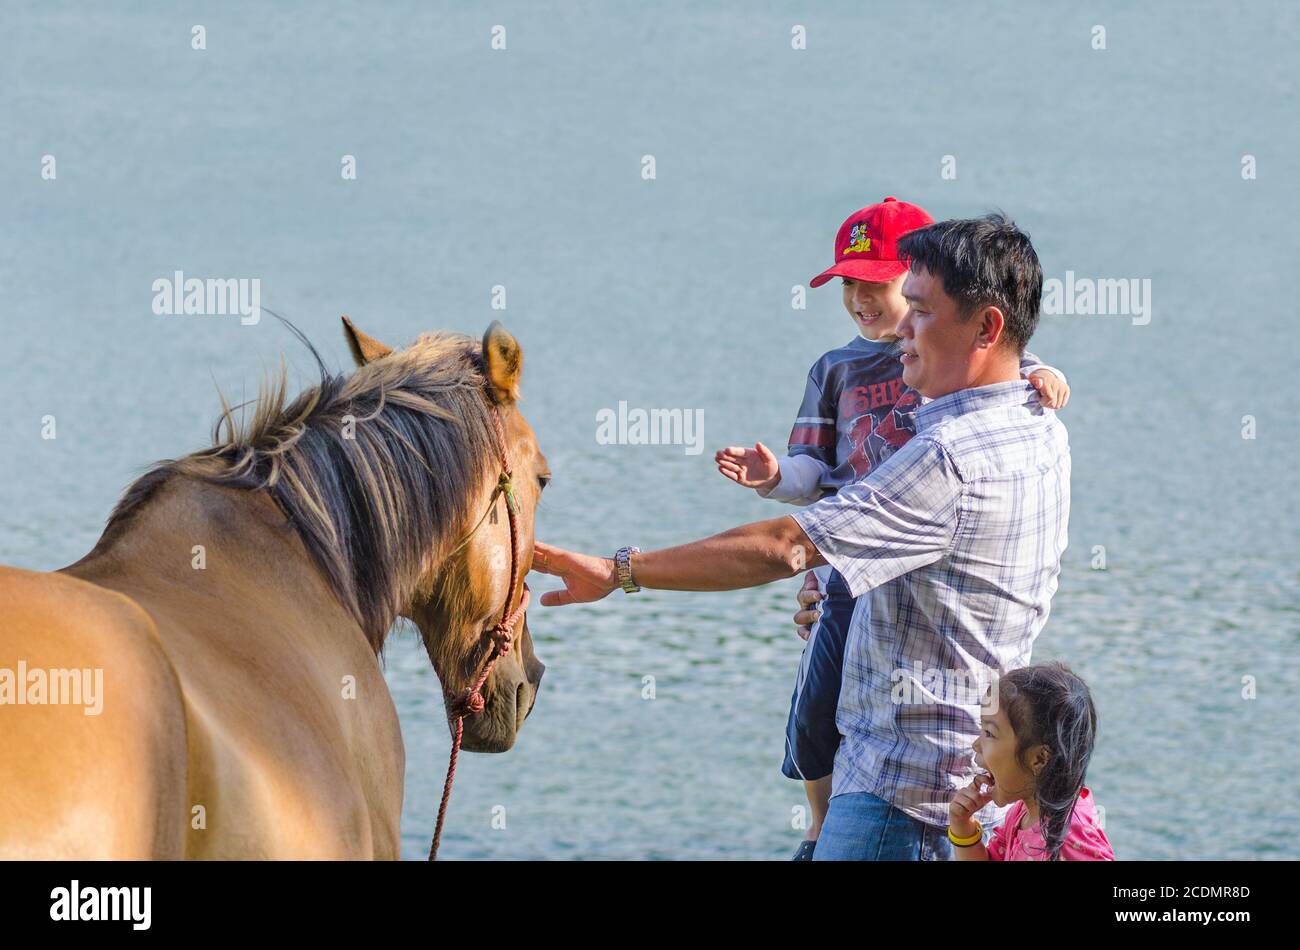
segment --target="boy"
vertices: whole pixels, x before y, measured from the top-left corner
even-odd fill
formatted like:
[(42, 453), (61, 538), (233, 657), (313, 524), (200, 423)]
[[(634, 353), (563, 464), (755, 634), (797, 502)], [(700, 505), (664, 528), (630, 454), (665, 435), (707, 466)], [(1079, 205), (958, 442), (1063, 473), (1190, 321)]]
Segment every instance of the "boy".
[[(729, 446), (714, 456), (720, 473), (764, 497), (805, 506), (866, 475), (912, 437), (920, 395), (904, 386), (894, 331), (909, 308), (900, 291), (909, 265), (897, 255), (896, 242), (906, 233), (934, 222), (921, 207), (888, 197), (849, 216), (837, 232), (833, 265), (809, 283), (815, 288), (840, 275), (843, 282), (843, 302), (859, 333), (850, 343), (824, 354), (810, 370), (805, 395), (789, 439), (788, 454), (779, 460), (762, 442), (749, 449)], [(803, 779), (813, 819), (794, 860), (810, 860), (829, 804), (832, 766), (840, 738), (835, 718), (841, 679), (844, 643), (855, 603), (842, 577), (828, 566), (816, 570), (823, 594), (821, 617), (808, 635), (791, 701), (783, 775)], [(1062, 408), (1070, 392), (1063, 375), (1025, 352), (1021, 366), (1046, 409)]]

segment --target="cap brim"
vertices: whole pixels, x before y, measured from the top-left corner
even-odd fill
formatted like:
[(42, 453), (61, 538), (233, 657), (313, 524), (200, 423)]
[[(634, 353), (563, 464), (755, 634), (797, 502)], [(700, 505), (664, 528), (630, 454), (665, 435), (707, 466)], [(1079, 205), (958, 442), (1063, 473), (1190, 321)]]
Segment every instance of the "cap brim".
[(821, 286), (835, 276), (846, 277), (853, 279), (874, 282), (888, 282), (908, 271), (908, 264), (902, 261), (892, 260), (846, 259), (834, 265), (814, 278), (810, 282), (810, 287), (815, 288)]

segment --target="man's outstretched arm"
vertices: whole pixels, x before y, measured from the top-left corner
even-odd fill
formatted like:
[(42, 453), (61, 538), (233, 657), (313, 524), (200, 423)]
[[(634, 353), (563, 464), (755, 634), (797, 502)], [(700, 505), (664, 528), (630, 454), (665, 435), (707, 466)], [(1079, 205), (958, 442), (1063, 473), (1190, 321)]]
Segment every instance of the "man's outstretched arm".
[[(702, 540), (670, 548), (631, 555), (632, 581), (644, 588), (692, 591), (723, 591), (758, 586), (795, 575), (806, 569), (826, 563), (798, 523), (788, 516), (744, 525)], [(545, 607), (599, 600), (619, 586), (613, 559), (583, 555), (535, 542), (532, 569), (562, 578), (565, 590), (544, 592), (540, 601)]]

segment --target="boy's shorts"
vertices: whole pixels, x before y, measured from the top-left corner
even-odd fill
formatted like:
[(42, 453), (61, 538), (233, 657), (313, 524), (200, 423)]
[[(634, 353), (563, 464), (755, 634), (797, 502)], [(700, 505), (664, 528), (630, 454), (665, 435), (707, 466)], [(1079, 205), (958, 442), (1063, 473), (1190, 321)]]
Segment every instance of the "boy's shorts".
[(841, 685), (845, 642), (855, 603), (845, 581), (837, 571), (827, 568), (817, 570), (819, 579), (824, 578), (821, 617), (815, 623), (803, 651), (792, 699), (786, 734), (786, 751), (782, 771), (789, 778), (811, 781), (830, 775), (841, 737), (836, 724), (836, 713)]

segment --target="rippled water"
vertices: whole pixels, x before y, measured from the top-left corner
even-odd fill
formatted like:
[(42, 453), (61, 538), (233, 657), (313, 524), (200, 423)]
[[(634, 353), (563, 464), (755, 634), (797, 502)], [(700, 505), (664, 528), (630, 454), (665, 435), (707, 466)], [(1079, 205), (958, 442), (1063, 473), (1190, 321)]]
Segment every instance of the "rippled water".
[[(1046, 316), (1032, 348), (1069, 373), (1074, 506), (1061, 587), (1034, 656), (1067, 658), (1095, 690), (1102, 727), (1090, 779), (1120, 858), (1300, 857), (1288, 828), (1297, 827), (1297, 554), (1294, 258), (1298, 201), (1294, 4), (1250, 5), (1224, 31), (1215, 4), (1120, 5), (1089, 12), (844, 4), (794, 16), (778, 4), (666, 5), (616, 18), (595, 5), (496, 4), (490, 14), (449, 6), (226, 5), (197, 14), (141, 5), (105, 10), (9, 3), (0, 35), (1, 318), (7, 350), (0, 392), (0, 561), (47, 570), (74, 560), (91, 547), (119, 490), (150, 461), (201, 447), (217, 410), (212, 379), (237, 396), (284, 352), (309, 380), (310, 361), (275, 320), (153, 316), (151, 281), (170, 274), (261, 277), (264, 304), (290, 316), (341, 367), (340, 312), (394, 344), (432, 327), (476, 333), (499, 316), (526, 347), (525, 408), (556, 473), (538, 521), (543, 539), (595, 552), (673, 544), (781, 511), (719, 478), (709, 460), (714, 447), (757, 439), (782, 445), (811, 361), (853, 334), (833, 288), (810, 292), (807, 312), (791, 311), (789, 290), (826, 266), (835, 225), (852, 209), (893, 193), (950, 217), (1001, 206), (1033, 235), (1048, 275), (1150, 278), (1155, 308), (1146, 327), (1119, 316)], [(781, 859), (795, 846), (790, 817), (803, 792), (779, 773), (787, 702), (802, 642), (790, 631), (792, 583), (727, 594), (646, 593), (586, 607), (533, 611), (529, 624), (548, 670), (535, 711), (511, 754), (462, 758), (443, 847), (445, 857)], [(386, 659), (409, 753), (403, 855), (419, 859), (427, 849), (449, 744), (434, 678), (414, 636), (393, 639)], [(622, 400), (632, 406), (704, 409), (704, 448), (598, 445), (595, 413)], [(202, 16), (208, 50), (190, 50), (190, 26)], [(508, 50), (488, 49), (494, 23), (507, 26)], [(40, 439), (42, 415), (57, 415), (59, 439)], [(339, 179), (342, 155), (357, 156), (357, 181)], [(807, 26), (808, 49), (790, 50), (792, 24)], [(1107, 26), (1107, 50), (1090, 49), (1092, 25)], [(39, 178), (44, 154), (57, 157), (57, 180)], [(508, 289), (506, 313), (489, 308), (496, 284)], [(940, 180), (942, 156), (955, 156), (957, 179)], [(656, 156), (657, 180), (641, 180), (644, 154)], [(1242, 155), (1257, 159), (1257, 180), (1241, 179)], [(655, 676), (656, 699), (642, 699), (643, 676)]]

